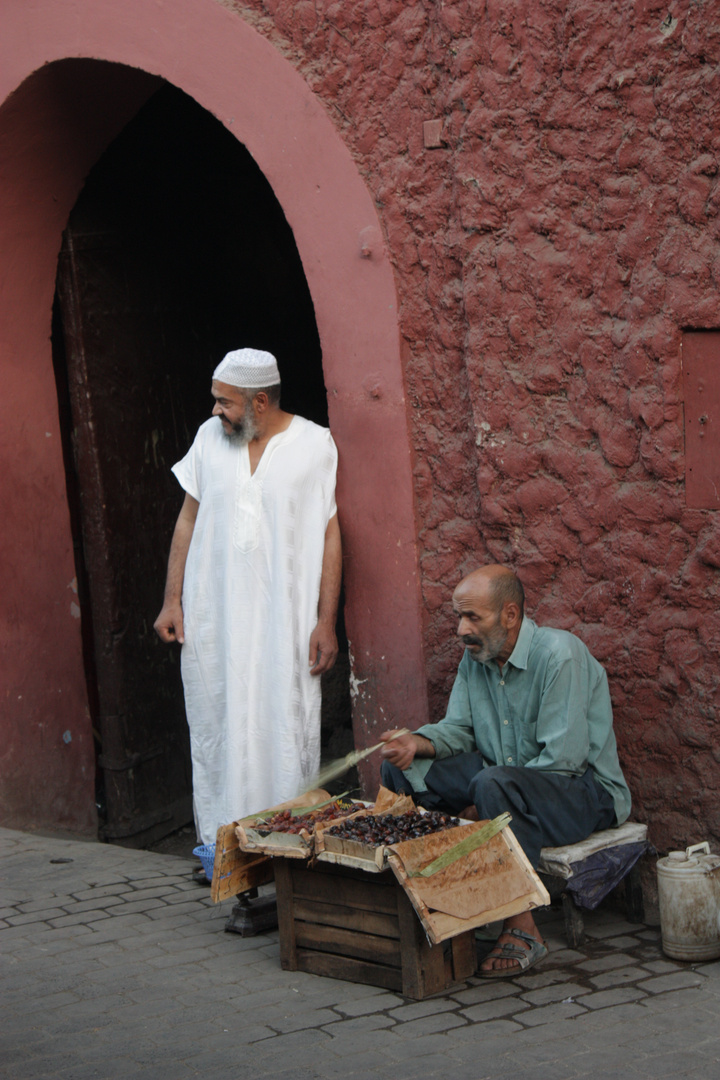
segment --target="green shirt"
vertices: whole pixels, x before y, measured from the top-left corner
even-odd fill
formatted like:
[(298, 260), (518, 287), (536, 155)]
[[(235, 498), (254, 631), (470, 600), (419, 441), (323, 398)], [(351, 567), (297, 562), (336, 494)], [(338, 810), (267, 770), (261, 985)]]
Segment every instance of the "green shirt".
[[(579, 638), (566, 631), (536, 625), (532, 620), (524, 617), (513, 652), (501, 670), (494, 660), (482, 664), (473, 660), (467, 650), (460, 664), (443, 721), (421, 727), (417, 732), (434, 744), (436, 760), (478, 749), (487, 765), (520, 766), (580, 777), (590, 765), (600, 783), (614, 800), (618, 825), (623, 823), (630, 813), (631, 797), (619, 764), (612, 720), (612, 710), (606, 673)], [(405, 773), (416, 791), (426, 790), (424, 778), (434, 759), (416, 758)]]

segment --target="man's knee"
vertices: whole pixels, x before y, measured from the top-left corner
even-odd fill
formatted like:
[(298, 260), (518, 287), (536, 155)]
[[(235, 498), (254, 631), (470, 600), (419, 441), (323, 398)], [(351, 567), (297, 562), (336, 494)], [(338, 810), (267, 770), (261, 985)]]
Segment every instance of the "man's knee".
[(486, 766), (472, 779), (472, 785), (480, 790), (505, 789), (510, 785), (517, 782), (518, 774), (522, 771), (519, 767), (505, 766)]
[(495, 816), (505, 810), (510, 789), (517, 790), (517, 774), (521, 771), (518, 767), (502, 766), (486, 766), (471, 780), (470, 791), (471, 797), (481, 817), (486, 816)]

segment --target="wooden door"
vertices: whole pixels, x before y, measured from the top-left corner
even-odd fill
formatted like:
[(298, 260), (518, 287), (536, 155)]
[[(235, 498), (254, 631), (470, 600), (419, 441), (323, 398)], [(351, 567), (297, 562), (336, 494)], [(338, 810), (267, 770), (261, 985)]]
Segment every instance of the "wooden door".
[(102, 773), (107, 816), (101, 830), (105, 838), (142, 846), (192, 819), (191, 771), (177, 647), (162, 646), (151, 627), (161, 604), (169, 540), (183, 495), (169, 468), (185, 453), (200, 420), (209, 412), (208, 364), (198, 361), (177, 284), (145, 228), (132, 229), (90, 198), (77, 205), (65, 235), (58, 270), (58, 298), (62, 318), (82, 547), (89, 597), (83, 616), (91, 621), (97, 716), (93, 718), (100, 743), (98, 765)]

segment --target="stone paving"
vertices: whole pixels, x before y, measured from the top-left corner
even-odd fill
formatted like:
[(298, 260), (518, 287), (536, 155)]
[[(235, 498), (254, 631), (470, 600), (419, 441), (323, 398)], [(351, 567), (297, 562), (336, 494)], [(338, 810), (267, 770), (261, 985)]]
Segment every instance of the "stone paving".
[(473, 979), (451, 991), (419, 1003), (378, 989), (281, 970), (276, 931), (249, 939), (223, 932), (231, 904), (212, 905), (207, 890), (191, 881), (192, 862), (185, 858), (0, 829), (0, 1076), (5, 1080), (116, 1078), (246, 1080), (262, 1076), (279, 1080), (416, 1080), (451, 1077), (456, 1080), (572, 1080), (626, 1077), (630, 1080), (716, 1080), (720, 1073), (720, 962), (692, 965), (668, 960), (661, 952), (658, 929), (629, 924), (611, 910), (587, 915), (588, 943), (576, 951), (566, 948), (559, 912), (542, 912), (542, 926), (551, 954), (528, 974), (510, 981)]

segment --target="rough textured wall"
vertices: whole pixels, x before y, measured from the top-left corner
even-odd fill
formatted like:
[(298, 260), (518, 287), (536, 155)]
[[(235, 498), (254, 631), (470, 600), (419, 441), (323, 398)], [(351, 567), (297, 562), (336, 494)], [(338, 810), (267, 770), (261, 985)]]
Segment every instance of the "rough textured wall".
[[(716, 512), (687, 509), (684, 484), (681, 330), (720, 326), (719, 155), (720, 5), (717, 0), (666, 2), (620, 0), (600, 6), (584, 0), (419, 0), (223, 1), (262, 31), (297, 66), (334, 118), (377, 202), (397, 272), (411, 432), (417, 454), (416, 483), (431, 696), (439, 717), (458, 656), (448, 594), (463, 570), (489, 558), (512, 564), (525, 582), (534, 618), (578, 632), (609, 671), (621, 757), (635, 797), (635, 818), (650, 821), (659, 848), (720, 838), (720, 810), (714, 793), (720, 777), (720, 742), (714, 708), (718, 683), (720, 530)], [(422, 122), (441, 118), (443, 147), (424, 149)]]

